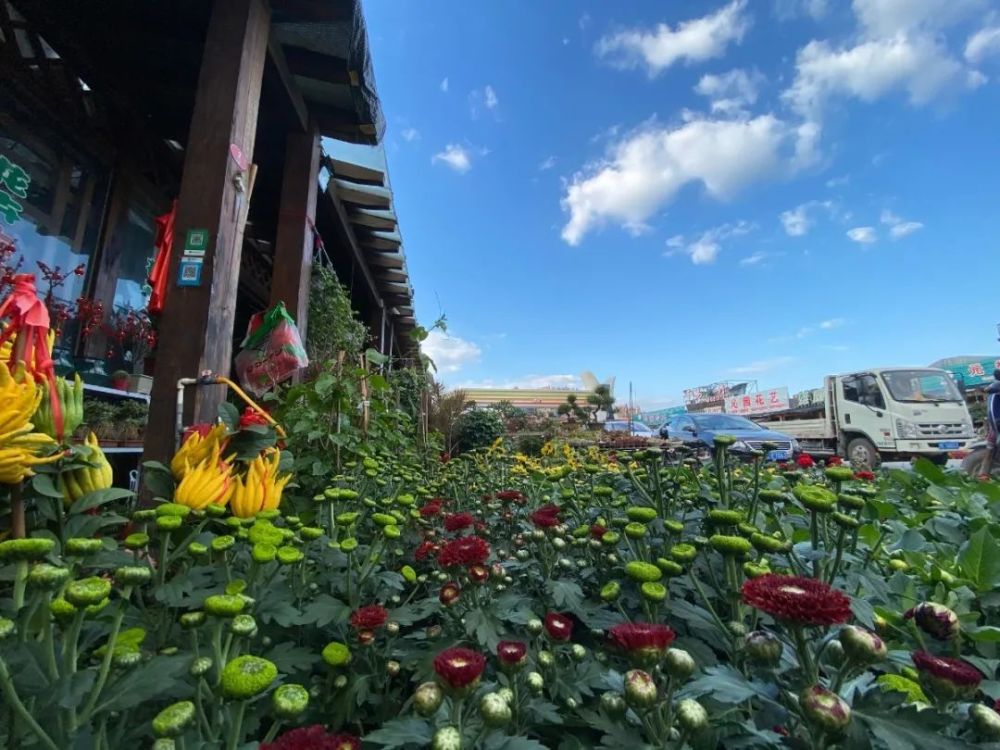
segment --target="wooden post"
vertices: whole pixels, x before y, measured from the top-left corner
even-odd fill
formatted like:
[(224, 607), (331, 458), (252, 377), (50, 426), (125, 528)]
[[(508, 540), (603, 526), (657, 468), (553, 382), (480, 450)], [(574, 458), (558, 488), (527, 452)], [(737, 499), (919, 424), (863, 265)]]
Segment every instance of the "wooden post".
[[(165, 308), (159, 323), (159, 340), (145, 451), (146, 460), (166, 461), (173, 451), (177, 379), (198, 376), (204, 369), (227, 375), (231, 368), (233, 328), (247, 202), (245, 194), (239, 199), (234, 179), (241, 170), (229, 147), (236, 145), (248, 163), (252, 162), (260, 96), (270, 25), (270, 10), (265, 0), (215, 0), (206, 38), (188, 141), (177, 211), (175, 235)], [(178, 286), (177, 281), (187, 231), (194, 229), (207, 230), (208, 244), (198, 286)], [(214, 421), (225, 391), (220, 387), (205, 387), (189, 391), (184, 422)], [(244, 189), (249, 177), (244, 173)]]
[(305, 133), (290, 132), (287, 139), (275, 249), (270, 301), (272, 305), (281, 301), (295, 318), (300, 333), (305, 341), (308, 322), (308, 310), (314, 243), (313, 229), (315, 220), (321, 147), (319, 131), (314, 125)]

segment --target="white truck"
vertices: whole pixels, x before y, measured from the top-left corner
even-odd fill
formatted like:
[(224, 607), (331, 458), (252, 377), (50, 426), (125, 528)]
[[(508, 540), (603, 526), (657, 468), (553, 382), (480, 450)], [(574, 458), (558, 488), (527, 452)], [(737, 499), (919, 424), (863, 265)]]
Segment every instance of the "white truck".
[(755, 420), (761, 427), (795, 437), (802, 451), (817, 454), (837, 454), (857, 464), (874, 467), (882, 460), (906, 460), (920, 455), (939, 463), (947, 461), (949, 453), (962, 450), (975, 439), (973, 423), (963, 398), (950, 375), (944, 370), (925, 368), (876, 368), (853, 373), (826, 377), (822, 393), (813, 393), (813, 402), (799, 405), (785, 411), (767, 415), (766, 421)]

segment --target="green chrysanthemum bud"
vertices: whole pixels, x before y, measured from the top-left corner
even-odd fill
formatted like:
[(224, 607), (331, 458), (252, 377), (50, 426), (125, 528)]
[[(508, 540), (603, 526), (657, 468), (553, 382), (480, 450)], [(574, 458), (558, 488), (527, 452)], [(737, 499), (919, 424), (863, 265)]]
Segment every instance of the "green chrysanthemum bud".
[(974, 731), (983, 739), (992, 741), (1000, 740), (1000, 715), (992, 708), (986, 705), (976, 703), (969, 707), (969, 717), (973, 726)]
[(753, 547), (761, 552), (768, 553), (779, 553), (788, 551), (791, 547), (790, 542), (757, 532), (751, 535), (750, 541)]
[(63, 550), (67, 556), (85, 557), (93, 555), (99, 552), (103, 549), (103, 541), (98, 538), (70, 538), (66, 540)]
[(324, 533), (322, 528), (305, 526), (297, 530), (303, 540), (310, 541), (320, 538)]
[(835, 482), (851, 481), (854, 477), (854, 472), (850, 467), (844, 466), (830, 466), (825, 469), (825, 475), (828, 480)]
[(831, 491), (819, 485), (813, 485), (797, 484), (793, 489), (793, 493), (796, 498), (803, 506), (809, 510), (821, 513), (827, 513), (833, 510), (837, 501), (837, 496)]
[(708, 714), (705, 708), (697, 701), (693, 699), (683, 699), (677, 704), (676, 713), (678, 723), (682, 729), (688, 732), (697, 732), (708, 726)]
[(218, 518), (223, 516), (228, 512), (228, 508), (222, 505), (218, 505), (213, 503), (205, 507), (202, 512), (207, 516), (213, 518)]
[(12, 539), (0, 542), (0, 561), (4, 562), (27, 561), (36, 561), (44, 559), (54, 548), (55, 543), (52, 539), (31, 537), (22, 539)]
[(648, 708), (655, 705), (658, 695), (657, 688), (651, 675), (642, 670), (634, 669), (626, 673), (624, 680), (625, 701), (633, 708)]
[(121, 586), (140, 586), (148, 582), (151, 578), (151, 571), (149, 567), (142, 565), (137, 566), (123, 566), (116, 569), (114, 573), (115, 582)]
[(668, 592), (666, 586), (661, 583), (648, 581), (641, 584), (640, 588), (640, 592), (645, 599), (654, 602), (661, 602), (665, 600)]
[(249, 699), (265, 691), (277, 677), (277, 667), (271, 662), (260, 657), (249, 655), (243, 655), (236, 658), (227, 663), (222, 672), (221, 681), (223, 692), (227, 697), (237, 699)]
[(64, 596), (69, 603), (76, 607), (86, 607), (99, 604), (111, 594), (111, 583), (99, 577), (93, 576), (73, 581), (67, 585)]
[(543, 676), (537, 672), (529, 672), (526, 677), (526, 683), (531, 691), (539, 695), (544, 688), (544, 684), (545, 684)]
[(133, 512), (130, 518), (137, 523), (141, 523), (155, 519), (156, 515), (156, 511), (153, 509), (140, 509)]
[(662, 577), (662, 571), (655, 565), (640, 561), (631, 561), (625, 567), (625, 572), (628, 577), (636, 581), (643, 582), (652, 582), (659, 581)]
[(322, 658), (329, 666), (336, 667), (344, 666), (350, 663), (352, 656), (350, 650), (346, 644), (339, 642), (331, 642), (322, 650)]
[(718, 448), (727, 448), (736, 442), (736, 437), (729, 435), (721, 434), (713, 436), (713, 443)]
[(612, 692), (606, 692), (601, 695), (600, 705), (602, 709), (612, 718), (620, 718), (624, 716), (627, 710), (627, 705), (624, 699), (620, 694)]
[(206, 598), (203, 605), (205, 612), (211, 615), (222, 618), (230, 618), (242, 612), (246, 604), (245, 600), (242, 596), (229, 594), (220, 594), (210, 596)]
[(536, 618), (531, 618), (528, 622), (526, 626), (529, 633), (535, 636), (540, 635), (543, 629), (543, 624), (541, 620)]
[(155, 512), (158, 517), (170, 516), (174, 516), (182, 518), (188, 516), (192, 509), (185, 505), (174, 503), (163, 503), (155, 508)]
[(150, 539), (149, 535), (143, 532), (138, 532), (127, 535), (124, 541), (125, 548), (131, 550), (137, 550), (145, 548), (148, 544)]
[(616, 581), (610, 581), (601, 588), (600, 593), (600, 597), (603, 601), (608, 602), (616, 601), (619, 596), (621, 588), (619, 583)]
[(646, 506), (632, 506), (626, 509), (626, 515), (630, 521), (643, 523), (644, 524), (649, 523), (657, 517), (657, 511), (653, 508)]
[(440, 728), (434, 733), (431, 746), (432, 750), (461, 750), (462, 744), (461, 734), (457, 728), (450, 726), (446, 726)]
[(112, 656), (112, 662), (115, 667), (122, 669), (127, 669), (138, 665), (142, 660), (142, 653), (137, 649), (133, 649), (121, 650), (116, 648)]
[(776, 667), (780, 661), (783, 650), (783, 645), (780, 639), (774, 634), (767, 631), (758, 630), (749, 633), (746, 637), (744, 646), (750, 661), (759, 666), (769, 668)]
[[(235, 516), (227, 517), (224, 522), (226, 526), (236, 531), (240, 530), (243, 526), (243, 519)], [(253, 523), (252, 519), (246, 519)]]
[(604, 534), (601, 538), (600, 542), (606, 546), (614, 546), (620, 539), (620, 533), (613, 531), (609, 531)]
[(840, 734), (849, 725), (851, 718), (851, 710), (848, 704), (835, 693), (820, 685), (814, 685), (805, 689), (800, 696), (800, 706), (803, 714), (808, 721), (815, 726), (827, 732), (834, 734)]
[(256, 622), (252, 615), (246, 614), (237, 614), (230, 623), (230, 629), (232, 633), (238, 636), (249, 637), (253, 636), (257, 631), (257, 627)]
[(769, 504), (773, 504), (779, 502), (785, 502), (789, 500), (788, 495), (784, 492), (779, 490), (763, 489), (758, 492), (759, 499)]
[(836, 511), (831, 514), (831, 520), (839, 526), (846, 529), (857, 529), (860, 525), (860, 521), (856, 518), (841, 512)]
[(409, 565), (404, 565), (400, 570), (400, 572), (406, 582), (411, 583), (415, 583), (417, 580), (417, 574), (415, 570)]
[(742, 567), (745, 575), (749, 578), (758, 578), (764, 575), (770, 574), (772, 572), (767, 565), (759, 565), (752, 562), (744, 562)]
[(580, 662), (584, 660), (588, 654), (586, 647), (580, 644), (573, 644), (571, 648), (571, 656), (575, 661)]
[(861, 510), (865, 505), (865, 499), (855, 494), (843, 493), (838, 496), (838, 504), (842, 507), (853, 510)]
[(511, 709), (507, 701), (497, 693), (493, 692), (485, 694), (481, 699), (479, 705), (480, 713), (485, 724), (490, 727), (500, 727), (505, 725), (510, 721), (512, 714)]
[(692, 545), (685, 543), (681, 543), (672, 546), (670, 550), (670, 554), (673, 559), (682, 563), (693, 561), (697, 557), (698, 549)]
[(10, 618), (0, 618), (0, 641), (1, 641), (14, 636), (17, 632), (16, 625)]
[(158, 530), (168, 532), (180, 529), (183, 524), (183, 517), (175, 515), (163, 515), (156, 518), (156, 526)]
[(682, 681), (687, 679), (696, 670), (696, 664), (694, 660), (688, 652), (684, 650), (676, 648), (669, 648), (666, 653), (664, 662), (664, 666), (668, 674), (677, 680)]
[(708, 511), (708, 518), (711, 523), (716, 526), (735, 525), (742, 523), (745, 519), (745, 515), (742, 511), (730, 509), (716, 509)]
[(537, 658), (538, 664), (545, 669), (549, 669), (555, 665), (555, 656), (550, 651), (538, 651)]
[(301, 685), (292, 683), (279, 686), (272, 695), (272, 710), (277, 717), (288, 720), (294, 719), (304, 713), (309, 703), (309, 691)]
[(425, 682), (418, 686), (413, 695), (413, 703), (417, 713), (424, 717), (429, 717), (434, 715), (442, 704), (444, 696), (442, 688), (436, 682)]
[(684, 524), (680, 521), (673, 519), (668, 519), (663, 522), (667, 531), (676, 534), (682, 533), (684, 529)]
[(656, 564), (664, 574), (669, 577), (675, 577), (683, 574), (684, 570), (683, 566), (674, 561), (663, 558), (658, 558)]
[(633, 539), (640, 539), (646, 536), (648, 531), (646, 526), (642, 523), (638, 522), (629, 522), (624, 528), (624, 532), (627, 537)]
[(211, 669), (213, 665), (213, 660), (208, 657), (199, 657), (194, 660), (189, 668), (189, 674), (194, 677), (199, 677), (208, 673)]
[(839, 633), (839, 640), (847, 656), (853, 661), (862, 665), (866, 665), (883, 660), (887, 654), (887, 646), (880, 636), (866, 629), (851, 625), (845, 625)]
[(395, 517), (391, 515), (383, 513), (376, 513), (371, 516), (372, 521), (377, 525), (382, 526), (395, 525), (396, 521)]
[[(595, 487), (593, 493), (597, 497), (608, 497), (612, 496), (614, 492), (613, 488), (605, 485), (600, 485)], [(638, 518), (633, 520), (639, 520)]]
[(51, 565), (47, 563), (40, 563), (33, 566), (28, 576), (28, 581), (32, 586), (46, 590), (54, 590), (60, 587), (70, 576), (70, 571), (66, 568)]
[(251, 544), (269, 544), (277, 546), (283, 541), (284, 537), (282, 530), (275, 526), (271, 521), (261, 518), (259, 514), (248, 530), (248, 538)]
[(736, 557), (746, 555), (752, 548), (751, 542), (742, 537), (717, 534), (710, 537), (709, 542), (712, 547), (723, 555)]
[(158, 713), (152, 721), (153, 733), (158, 737), (179, 737), (195, 718), (195, 707), (192, 701), (180, 701), (169, 706)]
[(892, 570), (896, 571), (905, 572), (909, 570), (910, 566), (905, 560), (899, 559), (891, 559), (889, 562), (889, 566)]
[(352, 537), (351, 538), (347, 538), (341, 541), (340, 546), (341, 551), (348, 553), (354, 551), (358, 546), (358, 540)]
[(176, 744), (173, 738), (159, 738), (154, 741), (152, 747), (151, 745), (152, 750), (176, 750)]
[(211, 550), (218, 552), (223, 552), (233, 547), (236, 541), (232, 535), (222, 535), (214, 538), (211, 542)]
[(360, 516), (360, 513), (356, 511), (348, 511), (350, 512), (339, 513), (335, 518), (337, 524), (343, 526), (351, 526), (357, 521)]
[(266, 564), (273, 561), (277, 554), (277, 548), (271, 543), (262, 542), (253, 545), (251, 552), (253, 561), (258, 564)]
[(396, 539), (400, 537), (402, 532), (398, 525), (387, 525), (382, 528), (383, 535), (389, 539)]
[(298, 548), (286, 545), (278, 548), (277, 551), (277, 559), (280, 565), (290, 565), (301, 561), (304, 557), (303, 552)]
[(182, 614), (179, 619), (182, 628), (189, 630), (202, 625), (206, 619), (206, 613), (200, 610)]
[(191, 542), (187, 547), (187, 552), (193, 557), (200, 559), (206, 557), (209, 552), (209, 548), (204, 544), (197, 542)]
[(282, 512), (278, 509), (259, 510), (255, 515), (255, 519), (269, 520), (267, 521), (280, 517), (281, 513)]

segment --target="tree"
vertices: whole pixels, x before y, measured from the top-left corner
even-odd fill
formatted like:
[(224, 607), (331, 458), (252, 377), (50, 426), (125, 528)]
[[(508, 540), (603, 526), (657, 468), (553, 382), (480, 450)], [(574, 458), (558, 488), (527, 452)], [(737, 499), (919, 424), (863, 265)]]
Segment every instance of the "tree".
[(456, 424), (461, 414), (468, 406), (465, 392), (461, 390), (446, 392), (442, 384), (434, 380), (431, 385), (430, 406), (430, 425), (431, 429), (440, 433), (444, 441), (444, 449), (449, 453), (453, 450), (456, 436)]
[(569, 394), (565, 402), (557, 407), (557, 413), (558, 415), (567, 417), (567, 421), (571, 423), (578, 421), (584, 422), (588, 420), (589, 412), (577, 403), (577, 396), (574, 394)]
[(597, 412), (603, 410), (609, 417), (613, 416), (613, 411), (615, 400), (609, 384), (599, 384), (592, 393), (587, 395), (587, 402), (593, 407), (593, 417), (596, 421)]

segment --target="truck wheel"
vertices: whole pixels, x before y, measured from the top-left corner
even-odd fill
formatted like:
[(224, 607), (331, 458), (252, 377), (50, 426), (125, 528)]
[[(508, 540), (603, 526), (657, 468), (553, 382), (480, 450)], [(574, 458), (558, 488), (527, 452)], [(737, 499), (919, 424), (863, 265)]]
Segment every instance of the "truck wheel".
[(862, 465), (871, 469), (877, 468), (880, 462), (880, 457), (874, 445), (867, 438), (861, 437), (856, 437), (849, 442), (847, 448), (847, 459), (853, 464)]

